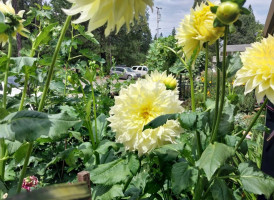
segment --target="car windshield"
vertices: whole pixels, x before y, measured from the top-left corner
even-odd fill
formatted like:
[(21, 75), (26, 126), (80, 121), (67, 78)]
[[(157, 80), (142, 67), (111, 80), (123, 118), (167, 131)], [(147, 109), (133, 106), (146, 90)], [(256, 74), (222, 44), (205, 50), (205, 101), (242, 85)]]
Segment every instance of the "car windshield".
[(135, 72), (130, 68), (125, 68), (127, 72)]

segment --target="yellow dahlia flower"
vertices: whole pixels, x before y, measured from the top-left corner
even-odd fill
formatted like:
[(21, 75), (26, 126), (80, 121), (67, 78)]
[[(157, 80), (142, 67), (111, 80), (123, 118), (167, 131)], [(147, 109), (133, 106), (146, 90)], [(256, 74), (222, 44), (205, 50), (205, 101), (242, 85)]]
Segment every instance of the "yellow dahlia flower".
[(239, 86), (245, 84), (245, 94), (251, 92), (254, 88), (256, 96), (258, 102), (262, 101), (265, 95), (274, 104), (274, 36), (269, 35), (267, 39), (265, 38), (260, 42), (253, 43), (251, 47), (247, 48), (245, 52), (241, 53), (241, 58), (243, 66), (236, 74), (236, 78), (234, 82), (234, 86)]
[(28, 30), (24, 28), (23, 24), (22, 24), (24, 20), (22, 20), (22, 19), (24, 12), (23, 10), (18, 12), (18, 14), (16, 14), (14, 9), (12, 6), (12, 1), (10, 0), (7, 1), (5, 5), (2, 0), (0, 0), (0, 12), (2, 12), (5, 16), (5, 23), (10, 26), (5, 32), (1, 33), (0, 34), (0, 42), (3, 46), (8, 40), (10, 35), (14, 38), (16, 38), (16, 34), (18, 33), (23, 36), (27, 37), (26, 33), (28, 33)]
[(115, 98), (115, 105), (111, 108), (108, 120), (113, 131), (116, 132), (116, 141), (124, 144), (126, 150), (134, 151), (137, 150), (139, 155), (147, 153), (156, 148), (169, 143), (175, 143), (175, 138), (179, 136), (182, 132), (182, 128), (177, 120), (169, 120), (163, 125), (155, 129), (147, 129), (143, 131), (144, 126), (149, 122), (161, 115), (167, 114), (178, 113), (183, 111), (181, 103), (178, 99), (178, 95), (171, 90), (167, 90), (164, 84), (160, 82), (154, 82), (150, 80), (140, 79), (134, 84), (132, 84), (126, 88), (121, 89), (119, 96)]
[(107, 27), (105, 30), (105, 35), (108, 36), (115, 28), (117, 33), (123, 25), (126, 24), (128, 32), (130, 29), (130, 24), (134, 22), (134, 16), (137, 20), (140, 14), (145, 16), (145, 11), (148, 4), (151, 8), (153, 5), (153, 0), (66, 0), (74, 4), (69, 10), (64, 9), (64, 12), (68, 15), (74, 15), (80, 13), (80, 17), (73, 23), (81, 23), (87, 21), (89, 21), (88, 31), (92, 31), (102, 26), (107, 22)]
[(202, 47), (205, 42), (209, 42), (209, 44), (212, 44), (219, 38), (224, 35), (224, 27), (218, 27), (214, 28), (213, 23), (216, 15), (211, 12), (210, 7), (215, 5), (208, 0), (208, 5), (201, 3), (201, 5), (196, 7), (195, 10), (191, 9), (191, 14), (185, 16), (180, 25), (177, 31), (176, 38), (178, 41), (178, 45), (183, 47), (186, 57), (190, 58), (196, 48), (198, 48), (198, 52)]
[(168, 75), (167, 76), (166, 71), (162, 73), (158, 72), (159, 71), (155, 71), (151, 73), (151, 75), (146, 74), (146, 79), (150, 81), (163, 83), (166, 87), (168, 89), (172, 90), (176, 89), (177, 92), (176, 86), (177, 88), (177, 81), (172, 75)]

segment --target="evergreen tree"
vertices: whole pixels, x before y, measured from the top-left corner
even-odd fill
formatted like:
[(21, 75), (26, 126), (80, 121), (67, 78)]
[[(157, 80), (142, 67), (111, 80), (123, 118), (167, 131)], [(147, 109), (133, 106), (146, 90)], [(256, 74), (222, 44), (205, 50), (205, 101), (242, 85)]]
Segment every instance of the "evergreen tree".
[(239, 19), (242, 23), (243, 24), (239, 27), (236, 27), (236, 31), (228, 36), (228, 44), (232, 45), (233, 44), (249, 44), (255, 42), (258, 35), (259, 34), (261, 34), (261, 30), (263, 29), (263, 25), (256, 21), (251, 5), (249, 6), (249, 10), (252, 12), (248, 15), (241, 15)]

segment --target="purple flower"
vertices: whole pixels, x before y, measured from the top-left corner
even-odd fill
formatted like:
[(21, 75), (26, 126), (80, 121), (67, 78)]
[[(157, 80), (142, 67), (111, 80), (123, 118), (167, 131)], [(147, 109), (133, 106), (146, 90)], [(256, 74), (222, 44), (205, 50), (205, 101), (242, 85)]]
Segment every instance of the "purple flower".
[(32, 187), (36, 187), (36, 186), (39, 182), (37, 177), (33, 176), (29, 176), (23, 179), (22, 188), (26, 189), (29, 193), (31, 188)]

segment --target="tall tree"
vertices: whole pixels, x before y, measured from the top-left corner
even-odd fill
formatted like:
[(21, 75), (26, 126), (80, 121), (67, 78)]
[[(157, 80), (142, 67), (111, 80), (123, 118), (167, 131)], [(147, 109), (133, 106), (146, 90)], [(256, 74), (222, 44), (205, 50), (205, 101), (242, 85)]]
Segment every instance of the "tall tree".
[(228, 44), (249, 44), (255, 42), (258, 35), (259, 34), (261, 34), (261, 30), (263, 29), (263, 25), (256, 21), (255, 16), (252, 9), (251, 5), (249, 5), (249, 10), (252, 12), (248, 15), (243, 15), (239, 18), (242, 23), (243, 24), (239, 27), (236, 27), (236, 31), (228, 36)]

